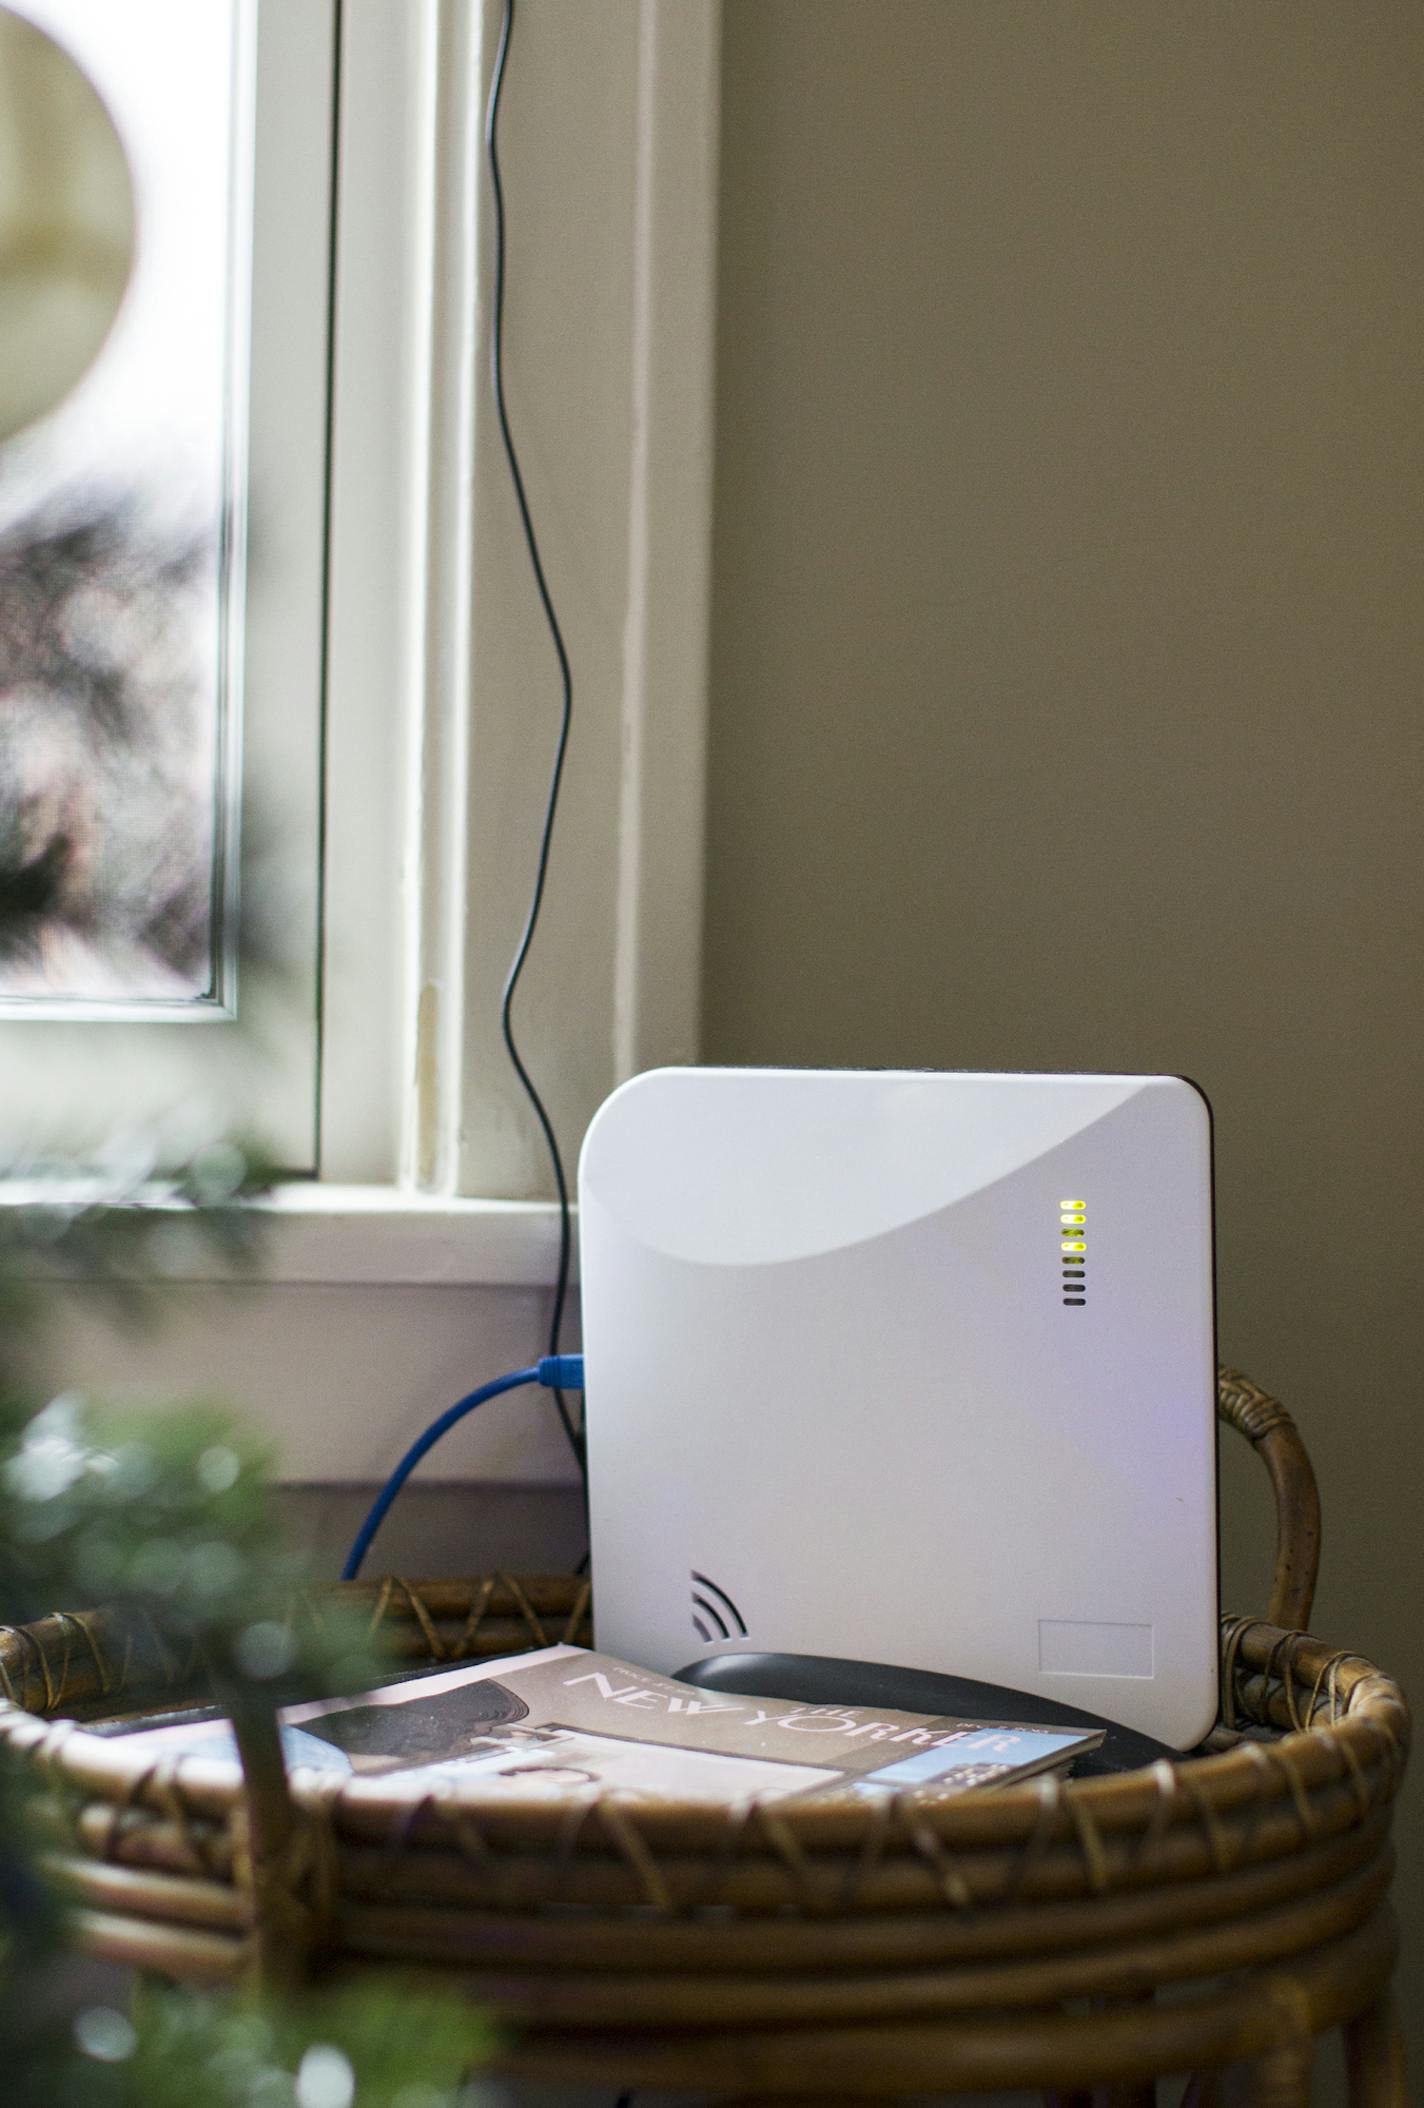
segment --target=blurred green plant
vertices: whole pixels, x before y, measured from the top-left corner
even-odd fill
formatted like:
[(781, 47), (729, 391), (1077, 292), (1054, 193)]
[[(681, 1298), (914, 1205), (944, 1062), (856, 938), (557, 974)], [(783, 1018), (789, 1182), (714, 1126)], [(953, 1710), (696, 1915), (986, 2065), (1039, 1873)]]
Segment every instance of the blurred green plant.
[[(192, 1664), (230, 1720), (250, 1780), (282, 1767), (277, 1707), (290, 1699), (365, 1689), (388, 1673), (362, 1619), (311, 1602), (309, 1558), (283, 1534), (272, 1490), (272, 1453), (230, 1410), (209, 1401), (135, 1407), (66, 1393), (42, 1402), (26, 1395), (13, 1372), (16, 1346), (43, 1317), (56, 1282), (74, 1276), (102, 1283), (126, 1315), (151, 1313), (177, 1238), (199, 1238), (234, 1266), (252, 1262), (261, 1225), (249, 1202), (270, 1184), (269, 1168), (228, 1142), (158, 1175), (140, 1148), (118, 1153), (107, 1173), (26, 1166), (22, 1202), (0, 1208), (0, 1621), (23, 1622), (55, 1610), (113, 1609), (145, 1621), (171, 1657)], [(69, 2024), (54, 1988), (64, 1949), (65, 1913), (34, 1870), (30, 1811), (35, 1783), (8, 1758), (0, 1761), (0, 2098), (25, 2108), (355, 2108), (470, 2108), (481, 2096), (465, 2076), (489, 2051), (489, 2030), (463, 2001), (388, 1977), (366, 1976), (358, 1993), (290, 1993), (262, 2001), (144, 1987), (130, 2014), (89, 2005)]]
[(7, 1198), (0, 1210), (0, 1375), (13, 1368), (16, 1346), (45, 1319), (58, 1283), (79, 1279), (102, 1293), (113, 1316), (132, 1323), (161, 1315), (161, 1289), (191, 1259), (195, 1245), (237, 1274), (256, 1262), (263, 1240), (263, 1218), (253, 1206), (281, 1180), (277, 1168), (254, 1147), (229, 1139), (206, 1142), (175, 1164), (160, 1161), (153, 1136), (139, 1132), (112, 1138), (94, 1161), (14, 1155), (0, 1165)]
[(0, 1405), (0, 1603), (13, 1616), (35, 1617), (54, 1609), (102, 1606), (144, 1616), (181, 1657), (197, 1656), (212, 1677), (254, 1690), (266, 1704), (299, 1688), (306, 1696), (365, 1687), (383, 1666), (362, 1622), (311, 1607), (302, 1594), (312, 1577), (309, 1555), (284, 1535), (271, 1494), (271, 1452), (228, 1408), (200, 1401), (174, 1406), (103, 1405), (75, 1394), (61, 1394), (35, 1413), (13, 1397)]
[(72, 2030), (76, 2049), (57, 2108), (190, 2108), (196, 2098), (206, 2108), (475, 2108), (490, 2095), (467, 2077), (471, 2064), (489, 2049), (488, 2033), (468, 2007), (392, 1978), (375, 1999), (366, 1987), (316, 1994), (296, 2005), (260, 2010), (191, 1993), (145, 1989), (129, 2015), (105, 2006), (81, 2011)]

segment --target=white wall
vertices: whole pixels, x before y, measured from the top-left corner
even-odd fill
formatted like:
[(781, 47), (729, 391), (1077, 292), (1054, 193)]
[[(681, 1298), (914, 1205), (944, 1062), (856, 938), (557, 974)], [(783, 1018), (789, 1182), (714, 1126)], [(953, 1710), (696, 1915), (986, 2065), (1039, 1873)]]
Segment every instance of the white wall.
[[(55, 1308), (44, 1372), (47, 1381), (136, 1397), (218, 1397), (246, 1410), (276, 1447), (283, 1476), (301, 1483), (379, 1484), (414, 1437), (448, 1405), (486, 1379), (533, 1362), (547, 1345), (550, 1297), (542, 1288), (279, 1284), (278, 1285), (186, 1286), (164, 1291), (160, 1322), (141, 1329), (116, 1326), (98, 1290), (67, 1289)], [(492, 1401), (446, 1438), (422, 1467), (422, 1479), (499, 1485), (572, 1484), (576, 1473), (549, 1393), (530, 1389)], [(565, 1333), (567, 1350), (577, 1349), (577, 1311)]]
[[(725, 18), (722, 246), (705, 1046), (713, 1060), (1182, 1070), (1204, 1084), (1216, 1107), (1222, 1350), (1293, 1405), (1320, 1470), (1328, 1534), (1316, 1627), (1424, 1688), (1417, 1216), (1421, 1153), (1419, 788), (1424, 779), (1424, 481), (1424, 18), (1410, 0), (1196, 0), (729, 0)], [(1252, 1460), (1227, 1453), (1224, 1486), (1228, 1602), (1260, 1608), (1269, 1568), (1269, 1506)], [(1404, 1825), (1411, 2006), (1424, 2012), (1424, 1877), (1414, 1820)]]

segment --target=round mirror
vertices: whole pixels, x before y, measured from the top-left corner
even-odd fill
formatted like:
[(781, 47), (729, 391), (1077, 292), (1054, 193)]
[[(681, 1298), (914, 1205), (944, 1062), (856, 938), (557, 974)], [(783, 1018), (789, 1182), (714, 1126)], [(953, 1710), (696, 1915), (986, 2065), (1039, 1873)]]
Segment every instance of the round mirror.
[(32, 23), (0, 6), (0, 440), (6, 439), (49, 411), (69, 393), (98, 355), (122, 302), (133, 262), (135, 222), (133, 185), (125, 152), (105, 105), (73, 57)]

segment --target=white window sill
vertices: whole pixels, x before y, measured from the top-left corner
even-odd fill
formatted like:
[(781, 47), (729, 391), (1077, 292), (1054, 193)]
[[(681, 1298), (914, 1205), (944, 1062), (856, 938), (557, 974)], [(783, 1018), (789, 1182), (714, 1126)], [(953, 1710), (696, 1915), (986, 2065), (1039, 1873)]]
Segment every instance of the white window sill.
[[(393, 1187), (298, 1182), (280, 1187), (253, 1208), (264, 1220), (266, 1233), (256, 1266), (237, 1276), (199, 1237), (183, 1238), (164, 1259), (163, 1278), (176, 1282), (224, 1282), (236, 1278), (276, 1285), (551, 1287), (557, 1268), (560, 1217), (554, 1203), (430, 1197)], [(0, 1206), (30, 1204), (48, 1197), (42, 1189), (16, 1182), (0, 1190)], [(577, 1242), (575, 1237), (572, 1278), (577, 1279)]]
[[(258, 1265), (261, 1279), (282, 1283), (542, 1287), (554, 1283), (558, 1257), (559, 1213), (554, 1203), (424, 1196), (395, 1187), (310, 1184), (282, 1186), (262, 1208), (269, 1225), (268, 1248)], [(206, 1275), (191, 1274), (189, 1278), (222, 1278), (220, 1267), (211, 1265)], [(577, 1278), (576, 1223), (571, 1273)]]

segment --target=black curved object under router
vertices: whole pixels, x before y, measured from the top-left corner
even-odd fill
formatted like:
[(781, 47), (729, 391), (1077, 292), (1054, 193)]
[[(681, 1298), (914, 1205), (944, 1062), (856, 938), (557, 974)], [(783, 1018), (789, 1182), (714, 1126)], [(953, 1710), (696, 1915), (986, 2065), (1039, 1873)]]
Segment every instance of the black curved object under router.
[(845, 1704), (1022, 1726), (1104, 1729), (1102, 1746), (1073, 1763), (1076, 1776), (1128, 1771), (1161, 1760), (1181, 1762), (1181, 1753), (1141, 1733), (1075, 1707), (1030, 1694), (950, 1674), (824, 1656), (751, 1652), (726, 1652), (703, 1658), (677, 1671), (677, 1680), (702, 1688), (811, 1704)]

